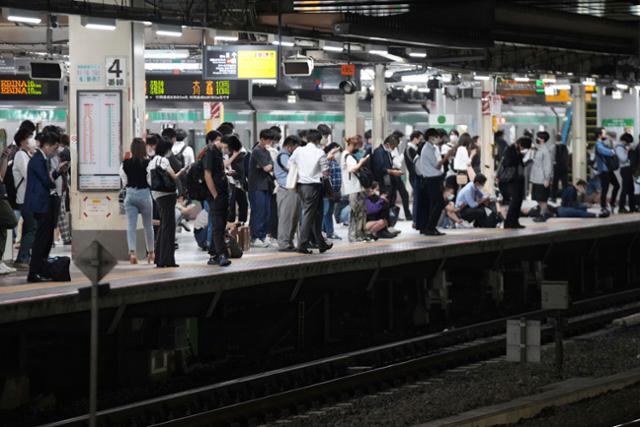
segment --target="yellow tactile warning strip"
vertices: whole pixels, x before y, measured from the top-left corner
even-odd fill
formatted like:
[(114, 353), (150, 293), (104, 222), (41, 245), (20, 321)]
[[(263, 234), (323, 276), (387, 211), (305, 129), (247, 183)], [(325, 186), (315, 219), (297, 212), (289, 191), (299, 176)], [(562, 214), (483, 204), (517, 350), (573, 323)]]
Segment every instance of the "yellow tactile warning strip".
[[(424, 237), (413, 231), (405, 232), (396, 239), (356, 244), (341, 244), (323, 255), (306, 255), (291, 253), (249, 251), (244, 258), (234, 260), (231, 267), (223, 269), (206, 265), (206, 255), (197, 256), (203, 260), (199, 263), (183, 262), (179, 268), (157, 269), (152, 265), (140, 264), (135, 267), (121, 262), (103, 281), (111, 284), (113, 289), (144, 285), (166, 280), (196, 278), (257, 270), (272, 267), (284, 267), (328, 262), (349, 259), (354, 256), (366, 256), (420, 249), (441, 248), (462, 244), (466, 245), (506, 239), (534, 237), (540, 238), (546, 234), (575, 229), (590, 229), (625, 224), (638, 223), (640, 232), (640, 215), (621, 215), (605, 219), (554, 219), (544, 223), (531, 223), (523, 230), (483, 229), (467, 229), (449, 230), (446, 236), (438, 237)], [(89, 281), (76, 270), (72, 274), (72, 281), (65, 283), (49, 283), (27, 284), (24, 277), (9, 277), (0, 279), (0, 305), (17, 303), (32, 300), (75, 293), (79, 287), (89, 286)]]

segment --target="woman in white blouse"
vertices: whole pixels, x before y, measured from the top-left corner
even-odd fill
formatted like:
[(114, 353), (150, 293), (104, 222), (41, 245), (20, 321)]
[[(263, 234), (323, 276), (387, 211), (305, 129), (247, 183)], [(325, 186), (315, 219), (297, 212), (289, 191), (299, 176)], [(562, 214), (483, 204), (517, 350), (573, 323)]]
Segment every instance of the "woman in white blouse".
[(469, 181), (469, 176), (468, 171), (471, 165), (471, 157), (469, 151), (472, 141), (471, 136), (467, 133), (463, 133), (459, 138), (453, 164), (453, 168), (456, 174), (456, 183), (460, 186), (466, 185)]

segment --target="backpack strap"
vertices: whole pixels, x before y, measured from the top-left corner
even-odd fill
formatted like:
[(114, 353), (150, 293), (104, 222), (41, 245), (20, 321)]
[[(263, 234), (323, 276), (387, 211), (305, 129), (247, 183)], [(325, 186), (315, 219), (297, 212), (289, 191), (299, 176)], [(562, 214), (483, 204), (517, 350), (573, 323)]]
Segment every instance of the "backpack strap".
[(188, 149), (188, 145), (185, 143), (181, 150), (179, 151), (178, 155), (183, 155), (184, 151), (186, 150), (187, 147)]
[(277, 164), (286, 172), (288, 173), (289, 171), (289, 169), (282, 164), (282, 159), (281, 161), (283, 155), (287, 153), (279, 153), (276, 159)]

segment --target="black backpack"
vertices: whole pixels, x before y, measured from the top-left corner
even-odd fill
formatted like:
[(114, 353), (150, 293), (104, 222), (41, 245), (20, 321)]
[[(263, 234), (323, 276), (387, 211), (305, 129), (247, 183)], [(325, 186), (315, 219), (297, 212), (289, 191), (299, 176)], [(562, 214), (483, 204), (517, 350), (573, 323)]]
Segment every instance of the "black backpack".
[(604, 156), (604, 160), (606, 165), (607, 165), (608, 170), (613, 172), (619, 169), (619, 161), (618, 157), (615, 153), (613, 156), (607, 157), (609, 156)]
[[(366, 162), (358, 171), (355, 175), (363, 188), (367, 189), (371, 187), (374, 181), (374, 176), (372, 171)], [(355, 159), (358, 160), (351, 153), (350, 155)]]
[(184, 168), (185, 164), (184, 152), (188, 146), (189, 145), (185, 144), (180, 151), (176, 154), (174, 156), (177, 161), (180, 165), (180, 169)]
[(189, 199), (193, 200), (204, 201), (209, 197), (209, 191), (204, 178), (204, 164), (203, 160), (198, 160), (190, 166), (186, 176), (186, 191)]
[(13, 166), (13, 162), (9, 162), (5, 175), (3, 180), (2, 180), (6, 190), (7, 195), (7, 199), (14, 210), (17, 210), (18, 208), (16, 200), (17, 200), (17, 191), (20, 186), (25, 184), (23, 177), (18, 184), (15, 183), (12, 171)]

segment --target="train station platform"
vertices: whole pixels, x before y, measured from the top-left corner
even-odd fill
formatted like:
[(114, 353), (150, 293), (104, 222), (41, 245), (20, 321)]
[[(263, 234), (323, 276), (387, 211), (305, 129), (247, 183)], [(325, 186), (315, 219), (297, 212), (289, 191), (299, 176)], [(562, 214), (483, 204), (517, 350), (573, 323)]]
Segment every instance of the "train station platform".
[[(626, 214), (603, 219), (551, 219), (545, 223), (534, 223), (524, 219), (527, 228), (520, 230), (486, 229), (462, 229), (448, 230), (446, 236), (436, 237), (422, 236), (410, 228), (410, 222), (397, 223), (402, 232), (396, 239), (349, 245), (345, 240), (337, 242), (334, 249), (324, 254), (305, 255), (278, 252), (273, 249), (251, 249), (240, 259), (233, 260), (233, 265), (227, 268), (206, 265), (207, 254), (197, 249), (190, 233), (181, 233), (179, 239), (181, 247), (176, 253), (179, 268), (157, 269), (152, 265), (119, 263), (103, 281), (110, 284), (110, 290), (100, 297), (100, 308), (110, 308), (202, 294), (212, 294), (269, 283), (287, 281), (295, 282), (310, 277), (364, 271), (491, 252), (515, 251), (522, 248), (572, 241), (591, 240), (619, 235), (629, 236), (640, 232), (640, 214)], [(80, 290), (89, 286), (89, 281), (73, 266), (71, 282), (27, 284), (23, 276), (6, 276), (0, 280), (0, 324), (42, 317), (73, 313), (89, 310), (90, 301)], [(336, 230), (346, 238), (346, 227), (338, 226)]]

